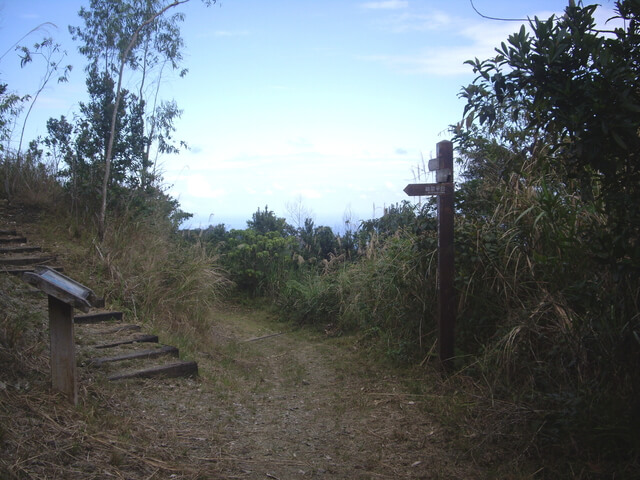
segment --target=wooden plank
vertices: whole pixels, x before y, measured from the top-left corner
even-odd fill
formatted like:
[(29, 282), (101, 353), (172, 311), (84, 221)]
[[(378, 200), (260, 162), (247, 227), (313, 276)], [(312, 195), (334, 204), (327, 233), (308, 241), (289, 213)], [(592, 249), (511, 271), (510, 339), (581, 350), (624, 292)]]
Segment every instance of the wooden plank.
[(445, 168), (436, 171), (436, 182), (439, 183), (448, 183), (452, 182), (453, 174), (452, 169)]
[[(38, 266), (22, 267), (15, 267), (0, 266), (0, 272), (16, 275), (22, 275), (26, 273), (34, 273), (37, 267)], [(61, 266), (48, 267), (54, 270), (60, 272), (64, 272), (64, 268)]]
[(74, 322), (78, 324), (98, 323), (111, 320), (122, 320), (123, 316), (123, 313), (119, 311), (108, 311), (106, 312), (97, 312), (81, 315), (76, 315), (74, 318)]
[(443, 160), (444, 164), (444, 168), (453, 168), (453, 143), (450, 141), (444, 140), (437, 143), (436, 146), (436, 157)]
[(177, 347), (165, 345), (159, 348), (153, 349), (142, 350), (125, 354), (108, 357), (103, 357), (95, 358), (90, 360), (90, 365), (100, 366), (106, 363), (110, 363), (128, 360), (154, 358), (167, 355), (178, 357), (179, 351)]
[(454, 260), (454, 201), (453, 194), (438, 196), (438, 263), (439, 285), (438, 293), (439, 301), (439, 341), (440, 359), (446, 367), (454, 357), (454, 330), (456, 314), (454, 280), (455, 275)]
[(453, 144), (448, 141), (441, 141), (436, 146), (436, 158), (429, 160), (428, 165), (429, 171), (436, 171), (444, 169), (453, 170)]
[(0, 244), (17, 243), (26, 243), (27, 241), (26, 237), (22, 236), (8, 236), (4, 237), (0, 237)]
[(12, 256), (8, 257), (0, 257), (0, 265), (6, 265), (21, 266), (34, 265), (46, 263), (54, 260), (57, 258), (54, 256)]
[(454, 335), (456, 311), (456, 298), (454, 286), (455, 269), (454, 260), (454, 195), (453, 172), (453, 143), (448, 141), (441, 141), (436, 146), (436, 159), (429, 160), (429, 170), (436, 172), (436, 184), (409, 184), (403, 191), (410, 196), (437, 195), (438, 227), (438, 334), (439, 356), (444, 368), (451, 368), (454, 357)]
[(436, 171), (445, 167), (444, 166), (442, 160), (443, 159), (438, 158), (434, 158), (436, 159), (430, 159), (428, 162), (428, 170), (431, 171)]
[(111, 381), (134, 378), (167, 377), (167, 378), (189, 376), (196, 376), (198, 372), (197, 363), (192, 361), (184, 361), (165, 365), (157, 366), (141, 370), (116, 374), (106, 377)]
[(42, 252), (42, 247), (35, 245), (25, 245), (21, 246), (17, 246), (7, 247), (0, 248), (0, 254), (21, 253), (38, 252)]
[(96, 349), (100, 349), (111, 348), (123, 345), (131, 344), (136, 343), (157, 343), (159, 339), (157, 335), (141, 334), (143, 335), (138, 335), (132, 339), (122, 340), (115, 342), (95, 346)]
[(7, 236), (15, 236), (17, 235), (17, 231), (14, 229), (0, 229), (0, 235)]
[(73, 326), (73, 307), (49, 294), (48, 298), (50, 341), (50, 356), (52, 387), (65, 394), (73, 404), (77, 405), (77, 392), (75, 350)]

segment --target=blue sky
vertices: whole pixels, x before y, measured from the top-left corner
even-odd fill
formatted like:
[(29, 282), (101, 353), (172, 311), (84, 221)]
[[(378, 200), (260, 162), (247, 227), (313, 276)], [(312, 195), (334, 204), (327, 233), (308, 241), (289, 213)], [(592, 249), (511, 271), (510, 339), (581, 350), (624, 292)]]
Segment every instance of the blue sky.
[[(340, 229), (346, 217), (353, 223), (381, 215), (385, 206), (407, 199), (402, 188), (415, 181), (415, 169), (434, 154), (437, 141), (449, 139), (448, 126), (460, 121), (464, 104), (458, 98), (461, 87), (473, 81), (473, 72), (462, 62), (475, 57), (484, 59), (521, 24), (483, 19), (473, 9), (469, 0), (324, 0), (289, 0), (283, 1), (225, 0), (208, 9), (198, 0), (179, 8), (187, 15), (181, 29), (185, 41), (184, 66), (190, 70), (186, 78), (164, 76), (161, 91), (162, 99), (175, 99), (184, 112), (177, 124), (176, 137), (188, 143), (191, 150), (159, 159), (168, 190), (194, 218), (188, 224), (194, 227), (225, 223), (228, 227), (243, 228), (254, 211), (265, 206), (293, 222), (291, 213), (301, 207), (319, 223)], [(68, 84), (50, 84), (37, 102), (28, 124), (27, 136), (44, 135), (48, 117), (71, 116), (84, 96), (84, 62), (68, 33), (67, 25), (81, 26), (77, 12), (88, 0), (0, 0), (0, 56), (32, 29), (45, 21), (55, 24), (28, 36), (20, 43), (30, 45), (49, 34), (66, 49), (74, 68)], [(473, 0), (477, 9), (486, 15), (509, 18), (545, 17), (564, 11), (566, 0)], [(0, 80), (22, 95), (34, 93), (43, 68), (35, 63), (22, 70), (14, 53), (10, 51), (0, 60)], [(601, 18), (611, 16), (612, 1), (602, 0)]]

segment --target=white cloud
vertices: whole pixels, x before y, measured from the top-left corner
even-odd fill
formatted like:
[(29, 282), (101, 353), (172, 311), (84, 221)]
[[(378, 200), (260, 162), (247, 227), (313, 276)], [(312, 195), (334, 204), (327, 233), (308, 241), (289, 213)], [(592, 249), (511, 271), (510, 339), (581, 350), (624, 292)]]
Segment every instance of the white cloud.
[[(520, 24), (516, 22), (501, 22), (459, 18), (440, 11), (428, 13), (405, 12), (388, 18), (384, 27), (395, 33), (424, 32), (437, 31), (454, 35), (455, 42), (448, 41), (448, 46), (432, 45), (439, 40), (425, 40), (426, 45), (414, 52), (398, 54), (384, 54), (361, 57), (365, 60), (386, 64), (390, 68), (406, 74), (414, 74), (444, 76), (473, 74), (471, 67), (463, 62), (474, 58), (485, 59), (495, 56), (495, 49), (511, 35), (520, 29)], [(606, 19), (611, 18), (614, 14), (610, 8), (602, 7), (597, 10), (595, 16), (599, 27), (611, 29), (616, 23), (606, 25)], [(530, 15), (531, 20), (536, 16), (541, 19), (548, 19), (551, 15), (562, 16), (563, 12), (541, 11)]]
[(372, 9), (380, 9), (391, 10), (407, 8), (408, 6), (408, 1), (398, 0), (385, 0), (387, 1), (382, 1), (368, 2), (361, 4), (361, 8)]
[(323, 195), (317, 190), (313, 189), (299, 189), (291, 192), (291, 196), (296, 197), (300, 197), (308, 199), (318, 199), (322, 198)]
[[(406, 74), (420, 74), (442, 76), (472, 74), (471, 67), (463, 62), (474, 58), (485, 59), (495, 55), (495, 49), (513, 33), (520, 29), (520, 25), (514, 23), (479, 21), (469, 22), (461, 19), (449, 18), (444, 14), (440, 16), (424, 16), (410, 15), (405, 19), (398, 22), (395, 28), (397, 32), (413, 30), (440, 29), (450, 23), (458, 26), (454, 31), (449, 28), (449, 32), (455, 32), (455, 42), (450, 41), (448, 46), (428, 45), (413, 53), (373, 55), (363, 58), (370, 61), (374, 61), (386, 64), (391, 68)], [(435, 43), (428, 40), (424, 43)], [(430, 17), (435, 20), (429, 22)]]
[(444, 76), (453, 75), (467, 74), (471, 72), (471, 67), (464, 65), (464, 61), (470, 59), (469, 49), (465, 47), (440, 49), (430, 48), (414, 54), (400, 55), (381, 55), (365, 57), (362, 59), (386, 64), (390, 68), (405, 74), (418, 74)]
[(394, 33), (419, 32), (441, 30), (445, 28), (450, 28), (454, 21), (450, 15), (444, 12), (438, 10), (427, 13), (403, 12), (404, 13), (394, 15), (389, 18), (382, 24), (384, 28)]
[(197, 175), (190, 175), (186, 177), (186, 186), (187, 194), (192, 197), (211, 199), (222, 197), (226, 194), (225, 190), (222, 188), (212, 188), (206, 178), (199, 174)]

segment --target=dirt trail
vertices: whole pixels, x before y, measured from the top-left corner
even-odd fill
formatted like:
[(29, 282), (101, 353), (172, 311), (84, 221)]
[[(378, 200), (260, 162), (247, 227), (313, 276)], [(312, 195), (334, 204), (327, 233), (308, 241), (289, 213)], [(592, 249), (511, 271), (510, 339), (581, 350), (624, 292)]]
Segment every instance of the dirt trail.
[(129, 394), (121, 394), (118, 408), (135, 415), (136, 419), (126, 419), (122, 429), (137, 458), (156, 460), (157, 474), (172, 472), (173, 478), (235, 478), (260, 479), (329, 478), (333, 479), (406, 478), (486, 478), (476, 465), (447, 450), (443, 430), (424, 409), (425, 396), (408, 394), (401, 382), (378, 367), (373, 367), (335, 340), (317, 334), (301, 331), (282, 333), (289, 327), (266, 319), (261, 311), (238, 309), (215, 312), (213, 331), (201, 333), (211, 336), (211, 351), (200, 353), (200, 380), (127, 381)]

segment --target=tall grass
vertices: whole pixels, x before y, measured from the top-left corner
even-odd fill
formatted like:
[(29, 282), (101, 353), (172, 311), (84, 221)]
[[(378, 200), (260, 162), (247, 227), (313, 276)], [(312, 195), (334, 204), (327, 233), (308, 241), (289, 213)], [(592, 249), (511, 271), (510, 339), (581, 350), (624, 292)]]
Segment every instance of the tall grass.
[(5, 152), (0, 157), (0, 179), (2, 191), (1, 196), (13, 203), (28, 206), (51, 209), (60, 205), (64, 197), (63, 189), (54, 176), (56, 169), (53, 164), (41, 162), (36, 153), (30, 151), (18, 157), (13, 152)]
[(403, 230), (380, 244), (374, 235), (359, 262), (328, 262), (322, 270), (310, 272), (305, 279), (289, 281), (279, 295), (278, 302), (292, 319), (302, 323), (321, 325), (329, 333), (358, 332), (363, 345), (380, 352), (395, 361), (404, 363), (418, 359), (431, 349), (434, 336), (435, 318), (436, 240), (433, 232), (421, 237)]
[(218, 266), (216, 258), (207, 253), (202, 244), (186, 244), (164, 219), (146, 216), (135, 220), (111, 220), (102, 243), (92, 241), (92, 249), (95, 254), (93, 268), (102, 280), (105, 297), (127, 309), (132, 316), (161, 328), (195, 340), (207, 324), (211, 306), (222, 300), (230, 284)]
[(595, 252), (590, 240), (592, 232), (607, 228), (605, 219), (600, 213), (601, 209), (573, 194), (575, 186), (554, 180), (552, 175), (523, 178), (521, 173), (488, 188), (496, 200), (490, 216), (461, 217), (457, 227), (460, 306), (458, 323), (461, 347), (475, 356), (474, 369), (490, 386), (494, 394), (530, 403), (539, 414), (537, 430), (543, 443), (572, 456), (578, 456), (597, 463), (604, 459), (638, 459), (640, 416), (637, 399), (640, 394), (640, 345), (636, 333), (640, 330), (638, 301), (640, 285), (637, 275), (623, 275), (619, 267), (604, 262)]

